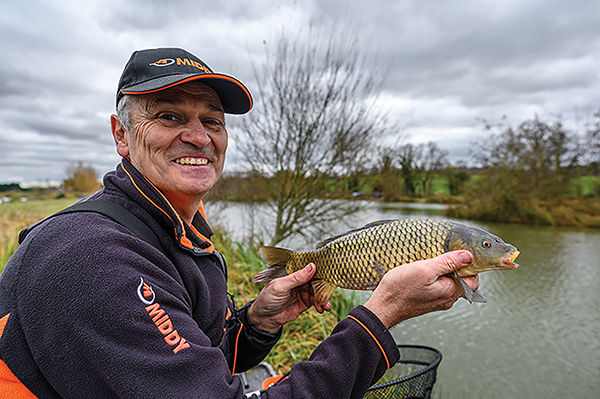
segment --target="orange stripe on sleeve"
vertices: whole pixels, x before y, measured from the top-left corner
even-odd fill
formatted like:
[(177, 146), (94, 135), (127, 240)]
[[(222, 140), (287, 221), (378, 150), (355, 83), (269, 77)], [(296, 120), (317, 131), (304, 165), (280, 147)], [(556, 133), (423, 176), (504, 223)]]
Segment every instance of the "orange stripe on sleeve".
[(0, 340), (1, 338), (3, 333), (9, 317), (10, 316), (10, 312), (0, 319)]
[(373, 339), (377, 345), (380, 349), (383, 355), (386, 362), (387, 368), (388, 369), (390, 368), (390, 364), (387, 356), (384, 350), (379, 342), (374, 335), (361, 321), (354, 317), (348, 314), (347, 318), (349, 318), (355, 321), (367, 331), (368, 333)]
[(242, 330), (244, 326), (242, 322), (238, 331), (236, 338), (235, 348), (233, 364), (232, 371), (232, 375), (234, 375), (237, 361), (238, 348), (239, 338)]
[[(17, 378), (8, 367), (4, 361), (0, 360), (0, 398), (9, 399), (34, 399), (36, 398)], [(10, 315), (10, 313), (0, 319), (0, 340), (2, 336)]]

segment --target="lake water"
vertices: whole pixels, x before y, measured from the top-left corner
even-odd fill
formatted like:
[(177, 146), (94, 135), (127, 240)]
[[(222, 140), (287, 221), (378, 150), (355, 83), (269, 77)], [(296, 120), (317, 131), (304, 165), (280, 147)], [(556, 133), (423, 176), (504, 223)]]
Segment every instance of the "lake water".
[[(393, 328), (392, 333), (399, 344), (425, 345), (439, 349), (443, 354), (433, 398), (526, 398), (531, 399), (570, 398), (600, 398), (600, 230), (478, 223), (462, 221), (490, 231), (517, 247), (522, 252), (516, 261), (521, 265), (517, 270), (487, 272), (480, 275), (480, 289), (488, 300), (488, 304), (472, 304), (460, 299), (450, 311), (433, 313), (409, 320)], [(443, 206), (418, 204), (386, 204), (366, 201), (361, 204), (361, 211), (344, 224), (335, 227), (332, 235), (378, 220), (411, 217), (443, 217)], [(230, 204), (207, 207), (209, 220), (218, 214), (217, 220), (238, 238), (261, 231), (260, 221), (265, 210), (258, 205), (251, 209), (246, 205)], [(295, 249), (306, 247), (302, 240), (289, 240), (285, 246)]]

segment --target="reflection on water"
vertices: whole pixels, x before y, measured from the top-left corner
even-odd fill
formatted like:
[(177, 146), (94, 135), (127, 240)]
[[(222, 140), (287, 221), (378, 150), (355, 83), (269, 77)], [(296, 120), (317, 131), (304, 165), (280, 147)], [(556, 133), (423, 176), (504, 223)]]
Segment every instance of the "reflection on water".
[[(406, 321), (391, 330), (398, 343), (426, 345), (439, 349), (443, 355), (433, 396), (443, 398), (597, 398), (600, 393), (600, 231), (563, 228), (474, 223), (463, 221), (485, 229), (503, 238), (521, 251), (517, 261), (521, 266), (516, 270), (487, 272), (480, 275), (480, 288), (488, 300), (488, 304), (470, 304), (461, 299), (450, 311), (430, 314)], [(376, 220), (412, 217), (443, 217), (443, 206), (430, 205), (424, 206), (371, 203), (365, 202), (364, 207), (347, 225), (340, 224), (332, 234), (338, 234), (352, 227), (357, 227)], [(222, 213), (227, 216), (228, 229), (235, 228), (239, 237), (243, 237), (243, 216), (249, 210), (227, 208)], [(254, 209), (256, 215), (262, 211)]]

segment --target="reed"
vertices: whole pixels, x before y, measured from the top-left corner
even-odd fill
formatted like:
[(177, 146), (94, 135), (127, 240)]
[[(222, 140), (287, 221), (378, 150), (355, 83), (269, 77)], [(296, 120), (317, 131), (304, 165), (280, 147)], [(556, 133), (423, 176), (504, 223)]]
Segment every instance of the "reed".
[(600, 201), (596, 198), (569, 199), (559, 198), (548, 200), (541, 200), (533, 197), (529, 198), (522, 198), (506, 195), (491, 198), (487, 200), (474, 199), (463, 204), (449, 207), (446, 212), (446, 216), (459, 219), (464, 219), (503, 223), (582, 227), (595, 228), (600, 228)]

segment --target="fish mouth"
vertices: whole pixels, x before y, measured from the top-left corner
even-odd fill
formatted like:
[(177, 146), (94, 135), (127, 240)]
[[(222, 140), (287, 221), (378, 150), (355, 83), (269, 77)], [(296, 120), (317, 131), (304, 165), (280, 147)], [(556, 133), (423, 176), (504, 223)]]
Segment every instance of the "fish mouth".
[(519, 267), (519, 265), (513, 261), (519, 256), (520, 253), (517, 249), (503, 259), (502, 264), (504, 269), (515, 269)]

